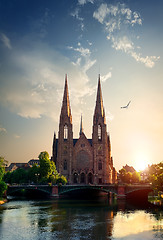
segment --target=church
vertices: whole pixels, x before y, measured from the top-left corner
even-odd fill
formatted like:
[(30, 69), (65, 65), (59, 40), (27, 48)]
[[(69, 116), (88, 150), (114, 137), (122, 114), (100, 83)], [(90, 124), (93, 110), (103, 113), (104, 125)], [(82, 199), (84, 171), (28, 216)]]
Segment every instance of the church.
[(67, 76), (66, 74), (64, 91), (62, 105), (61, 109), (59, 126), (58, 139), (56, 139), (56, 135), (54, 132), (54, 136), (52, 150), (52, 158), (56, 165), (57, 170), (60, 174), (64, 175), (67, 179), (69, 184), (110, 184), (116, 182), (116, 171), (113, 165), (113, 160), (111, 156), (111, 146), (109, 134), (107, 132), (105, 113), (102, 96), (100, 78), (99, 74), (97, 93), (96, 101), (93, 119), (92, 135), (92, 139), (87, 139), (84, 133), (82, 123), (82, 116), (81, 119), (79, 136), (78, 140), (73, 138), (73, 127), (71, 111), (68, 88)]

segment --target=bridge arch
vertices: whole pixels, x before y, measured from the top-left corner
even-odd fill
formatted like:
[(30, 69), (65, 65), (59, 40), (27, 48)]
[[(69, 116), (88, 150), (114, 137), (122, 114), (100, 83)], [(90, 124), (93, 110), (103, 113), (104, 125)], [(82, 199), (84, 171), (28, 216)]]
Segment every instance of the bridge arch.
[(49, 186), (39, 186), (33, 185), (35, 186), (28, 185), (26, 186), (18, 186), (12, 187), (14, 186), (8, 187), (7, 194), (8, 195), (18, 195), (16, 194), (21, 193), (22, 190), (26, 192), (28, 196), (28, 192), (30, 195), (30, 193), (32, 194), (33, 193), (34, 195), (38, 195), (38, 191), (41, 195), (45, 195), (50, 196), (51, 194), (51, 190)]

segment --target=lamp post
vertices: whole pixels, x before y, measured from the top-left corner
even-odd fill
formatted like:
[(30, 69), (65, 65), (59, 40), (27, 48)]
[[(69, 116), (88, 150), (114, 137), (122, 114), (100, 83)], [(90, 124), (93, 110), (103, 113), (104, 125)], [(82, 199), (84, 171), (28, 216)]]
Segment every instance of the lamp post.
[(38, 178), (40, 174), (39, 173), (35, 173), (36, 179), (36, 183), (38, 183)]

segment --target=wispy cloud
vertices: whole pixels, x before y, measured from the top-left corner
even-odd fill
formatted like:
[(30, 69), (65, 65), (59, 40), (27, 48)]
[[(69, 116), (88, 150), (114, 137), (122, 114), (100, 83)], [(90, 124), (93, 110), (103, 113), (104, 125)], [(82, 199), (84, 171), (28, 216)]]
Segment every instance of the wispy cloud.
[(96, 20), (104, 26), (105, 31), (107, 34), (107, 39), (111, 41), (112, 42), (112, 46), (115, 50), (119, 51), (120, 50), (126, 53), (132, 57), (138, 62), (145, 64), (146, 67), (152, 68), (155, 64), (155, 62), (161, 57), (153, 56), (149, 56), (143, 57), (141, 53), (136, 51), (141, 48), (136, 46), (135, 46), (134, 42), (127, 35), (127, 28), (130, 33), (130, 28), (133, 28), (136, 24), (138, 25), (142, 25), (142, 20), (140, 14), (134, 11), (134, 12), (129, 9), (125, 4), (117, 3), (116, 5), (108, 4), (104, 4), (104, 3), (100, 5), (100, 6), (95, 12), (94, 10), (93, 16)]
[(79, 55), (76, 60), (76, 62), (73, 62), (74, 66), (82, 67), (81, 68), (84, 73), (85, 73), (96, 63), (96, 59), (91, 59), (91, 50), (89, 48), (85, 48), (81, 46), (81, 43), (78, 43), (78, 47), (68, 46), (68, 49), (75, 51), (73, 52), (78, 52), (79, 54)]
[(20, 139), (18, 138), (22, 137), (16, 134), (14, 134), (14, 138), (16, 139)]
[(137, 12), (133, 12), (123, 4), (117, 3), (119, 4), (114, 5), (110, 4), (103, 4), (105, 3), (101, 4), (97, 11), (96, 10), (93, 14), (93, 17), (98, 20), (101, 24), (105, 24), (104, 25), (109, 37), (114, 31), (119, 30), (125, 25), (129, 25), (133, 26), (136, 24), (142, 25), (142, 20), (140, 16)]
[(78, 4), (81, 5), (87, 4), (88, 3), (92, 3), (93, 5), (94, 1), (95, 0), (78, 0)]
[(9, 49), (12, 49), (11, 43), (9, 38), (3, 33), (0, 33), (0, 39), (1, 41), (5, 46), (6, 47)]
[(102, 82), (107, 82), (105, 81), (112, 77), (112, 74), (110, 70), (107, 74), (100, 76), (100, 78)]
[(142, 63), (147, 67), (151, 68), (154, 67), (156, 60), (157, 62), (160, 58), (160, 56), (149, 56), (143, 57), (142, 54), (137, 52), (136, 50), (141, 48), (137, 48), (133, 45), (135, 44), (126, 36), (124, 36), (122, 37), (117, 38), (113, 37), (111, 38), (112, 42), (112, 47), (117, 50), (120, 50), (128, 54), (136, 60), (137, 62)]
[(78, 6), (73, 12), (72, 11), (70, 15), (78, 20), (80, 25), (81, 30), (84, 31), (84, 21), (83, 23), (84, 20), (85, 19), (79, 16), (80, 9)]
[(94, 0), (78, 0), (78, 2), (77, 6), (73, 12), (72, 11), (70, 15), (78, 20), (80, 25), (81, 30), (84, 31), (85, 27), (84, 22), (84, 18), (80, 16), (81, 8), (85, 5), (89, 3), (94, 4)]
[(6, 134), (7, 130), (5, 128), (1, 127), (0, 128), (0, 132), (5, 132)]
[(9, 65), (5, 65), (1, 73), (0, 90), (0, 103), (12, 111), (25, 118), (40, 118), (43, 116), (47, 116), (52, 118), (56, 121), (58, 121), (60, 110), (60, 106), (63, 94), (64, 80), (65, 73), (68, 73), (69, 89), (72, 101), (71, 100), (71, 105), (75, 112), (77, 109), (77, 103), (84, 103), (87, 96), (90, 96), (93, 92), (93, 88), (86, 73), (87, 69), (95, 63), (89, 59), (90, 55), (89, 50), (84, 50), (79, 44), (75, 51), (82, 57), (80, 58), (88, 60), (81, 66), (79, 59), (77, 65), (73, 64), (72, 61), (61, 54), (44, 45), (40, 45), (35, 47), (29, 51), (13, 51), (12, 57), (8, 60), (7, 64), (12, 65), (10, 72), (6, 71)]

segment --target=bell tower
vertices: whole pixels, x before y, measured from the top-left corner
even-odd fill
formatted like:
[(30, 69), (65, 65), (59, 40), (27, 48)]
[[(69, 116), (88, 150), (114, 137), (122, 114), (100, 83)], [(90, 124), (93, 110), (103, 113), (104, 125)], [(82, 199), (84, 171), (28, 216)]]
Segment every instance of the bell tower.
[(59, 127), (58, 138), (58, 150), (56, 166), (59, 173), (64, 175), (69, 180), (67, 181), (71, 181), (70, 177), (71, 175), (72, 157), (73, 149), (73, 139), (72, 122), (72, 118), (70, 105), (68, 89), (67, 76), (66, 74), (65, 80), (65, 84), (63, 98), (61, 110)]
[(103, 104), (102, 93), (101, 88), (100, 75), (99, 75), (97, 92), (96, 103), (93, 120), (93, 126), (92, 141), (93, 145), (94, 163), (94, 173), (97, 179), (96, 183), (99, 184), (111, 183), (111, 175), (110, 156), (108, 142), (107, 130), (106, 123), (105, 112)]

